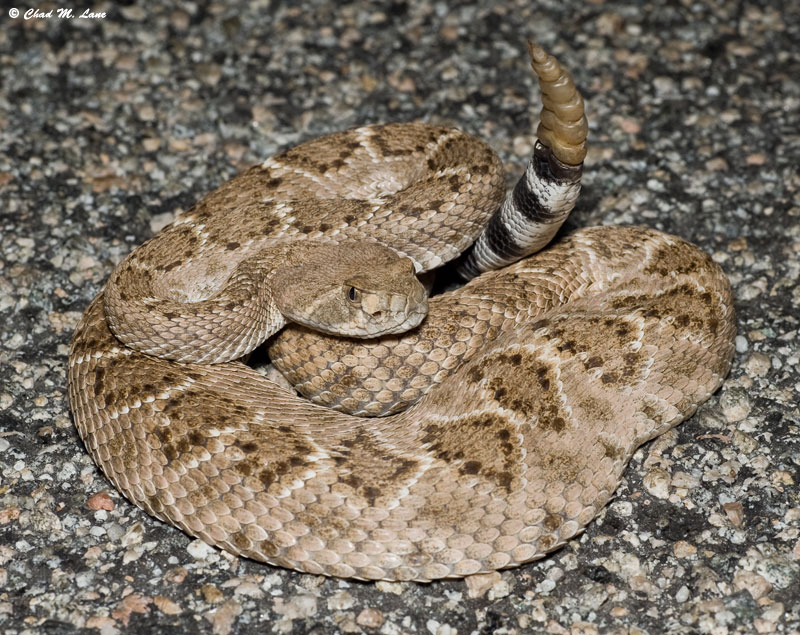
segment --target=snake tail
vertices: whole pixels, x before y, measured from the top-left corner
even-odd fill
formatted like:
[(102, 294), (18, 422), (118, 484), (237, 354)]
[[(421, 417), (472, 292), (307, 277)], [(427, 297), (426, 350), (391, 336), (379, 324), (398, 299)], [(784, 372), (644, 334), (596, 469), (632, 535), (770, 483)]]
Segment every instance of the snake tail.
[(531, 65), (538, 78), (542, 97), (542, 106), (534, 151), (526, 170), (487, 225), (484, 231), (459, 261), (457, 271), (464, 279), (470, 279), (484, 272), (501, 268), (538, 251), (548, 244), (569, 215), (580, 193), (580, 182), (588, 129), (583, 100), (571, 77), (555, 58), (533, 42), (529, 42)]

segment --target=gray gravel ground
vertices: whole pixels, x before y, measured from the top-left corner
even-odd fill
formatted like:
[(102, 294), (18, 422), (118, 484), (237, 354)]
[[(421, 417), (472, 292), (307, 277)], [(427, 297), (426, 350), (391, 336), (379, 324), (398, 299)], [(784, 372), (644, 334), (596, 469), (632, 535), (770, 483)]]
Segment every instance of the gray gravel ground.
[[(106, 18), (78, 18), (85, 6), (73, 6), (73, 19), (0, 16), (0, 513), (0, 631), (7, 633), (261, 633), (708, 633), (797, 632), (800, 627), (800, 336), (800, 146), (800, 4), (793, 2), (703, 0), (651, 1), (310, 2), (256, 1), (247, 6), (199, 2), (96, 4)], [(538, 98), (523, 43), (534, 37), (571, 68), (587, 99), (592, 138), (582, 197), (570, 225), (639, 223), (676, 233), (701, 245), (726, 269), (736, 290), (739, 331), (733, 371), (720, 392), (687, 423), (637, 452), (615, 499), (582, 536), (541, 562), (465, 582), (364, 584), (302, 575), (223, 554), (145, 515), (117, 494), (90, 461), (72, 425), (64, 388), (69, 337), (82, 311), (122, 256), (192, 202), (246, 165), (311, 136), (365, 122), (421, 119), (457, 125), (491, 142), (518, 176), (532, 148)]]

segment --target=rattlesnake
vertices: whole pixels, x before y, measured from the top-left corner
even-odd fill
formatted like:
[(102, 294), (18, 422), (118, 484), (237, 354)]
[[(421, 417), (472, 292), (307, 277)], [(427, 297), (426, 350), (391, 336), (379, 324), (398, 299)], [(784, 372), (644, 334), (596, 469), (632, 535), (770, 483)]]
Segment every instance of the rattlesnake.
[[(538, 558), (577, 534), (611, 498), (634, 448), (682, 421), (718, 387), (731, 365), (734, 320), (729, 283), (711, 258), (682, 240), (649, 229), (600, 227), (576, 231), (535, 255), (477, 277), (457, 291), (433, 297), (427, 304), (411, 274), (452, 260), (477, 237), (491, 213), (500, 208), (457, 266), (468, 275), (507, 264), (550, 240), (577, 198), (587, 128), (579, 93), (555, 60), (532, 44), (533, 65), (542, 86), (544, 107), (533, 159), (514, 190), (504, 200), (502, 166), (488, 146), (460, 132), (420, 123), (357, 128), (303, 144), (229, 181), (124, 261), (88, 308), (74, 335), (69, 362), (69, 397), (76, 425), (90, 453), (117, 489), (148, 512), (231, 552), (306, 572), (356, 578), (425, 580), (466, 575), (512, 566)], [(307, 402), (235, 359), (284, 324), (283, 307), (294, 318), (340, 332), (357, 322), (364, 340), (338, 339), (291, 325), (272, 346), (272, 357), (290, 370), (303, 393), (344, 413)], [(257, 326), (250, 326), (255, 296), (272, 308)], [(384, 337), (370, 340), (370, 321), (354, 317), (352, 307), (375, 318)], [(306, 276), (327, 287), (297, 287), (297, 271), (306, 264)], [(378, 418), (355, 417), (347, 411), (387, 414), (418, 399), (408, 410)], [(350, 258), (350, 271), (326, 260), (335, 251)], [(250, 273), (265, 263), (284, 277)]]

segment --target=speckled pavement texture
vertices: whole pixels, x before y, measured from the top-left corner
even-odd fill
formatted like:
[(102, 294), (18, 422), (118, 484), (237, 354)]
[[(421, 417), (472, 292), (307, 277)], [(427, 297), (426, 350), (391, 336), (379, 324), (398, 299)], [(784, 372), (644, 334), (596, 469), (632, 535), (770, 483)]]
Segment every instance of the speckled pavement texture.
[[(800, 629), (800, 175), (800, 5), (795, 2), (586, 2), (303, 2), (261, 1), (237, 8), (223, 2), (110, 4), (91, 6), (106, 18), (60, 18), (0, 18), (0, 631), (7, 633), (520, 633), (793, 633)], [(500, 152), (516, 179), (531, 152), (539, 96), (525, 56), (528, 36), (544, 44), (572, 71), (586, 98), (591, 131), (583, 194), (569, 225), (641, 223), (680, 235), (701, 245), (726, 269), (736, 290), (739, 332), (733, 371), (720, 392), (688, 422), (638, 451), (613, 502), (582, 535), (548, 558), (524, 567), (464, 582), (363, 584), (298, 574), (223, 554), (145, 515), (118, 495), (92, 464), (73, 428), (66, 399), (65, 368), (70, 335), (83, 309), (121, 258), (180, 211), (245, 166), (311, 136), (356, 124), (419, 119), (456, 125), (487, 140)]]

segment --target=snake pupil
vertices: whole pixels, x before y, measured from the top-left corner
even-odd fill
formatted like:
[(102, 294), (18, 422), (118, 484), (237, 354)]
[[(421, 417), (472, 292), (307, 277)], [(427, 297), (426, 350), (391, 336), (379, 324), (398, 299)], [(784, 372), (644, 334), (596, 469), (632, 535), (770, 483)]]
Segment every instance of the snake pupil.
[(355, 301), (356, 297), (356, 291), (355, 287), (350, 287), (349, 289), (348, 296), (351, 301)]

